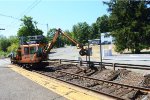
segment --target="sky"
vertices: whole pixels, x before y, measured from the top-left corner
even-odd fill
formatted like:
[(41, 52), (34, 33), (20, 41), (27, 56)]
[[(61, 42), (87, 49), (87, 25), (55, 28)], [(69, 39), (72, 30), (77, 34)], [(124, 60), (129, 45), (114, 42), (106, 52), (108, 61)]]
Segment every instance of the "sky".
[(6, 36), (7, 37), (17, 35), (17, 33), (18, 29), (22, 26), (20, 26), (22, 22), (19, 19), (23, 18), (24, 15), (29, 16), (30, 16), (34, 19), (33, 20), (38, 22), (37, 27), (43, 31), (44, 33), (45, 36), (47, 32), (47, 26), (48, 24), (48, 29), (53, 28), (60, 28), (63, 30), (72, 30), (72, 26), (75, 25), (80, 22), (86, 22), (90, 25), (94, 22), (95, 22), (97, 18), (105, 14), (108, 14), (107, 9), (108, 7), (105, 5), (103, 3), (104, 0), (0, 0), (0, 28), (4, 28), (6, 30), (0, 30), (0, 35)]

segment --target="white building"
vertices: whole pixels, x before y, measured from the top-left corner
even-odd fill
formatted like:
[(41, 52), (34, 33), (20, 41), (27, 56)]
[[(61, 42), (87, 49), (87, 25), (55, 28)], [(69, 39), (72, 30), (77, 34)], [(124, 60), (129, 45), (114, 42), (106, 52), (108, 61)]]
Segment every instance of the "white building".
[[(109, 32), (105, 32), (107, 33), (101, 33), (101, 44), (112, 44), (114, 39), (113, 38), (113, 37), (109, 35)], [(90, 44), (98, 44), (99, 46), (100, 42), (100, 38), (98, 39), (89, 40)]]
[(109, 44), (113, 44), (113, 42), (114, 38), (110, 35), (110, 32), (105, 32), (107, 33), (101, 33), (101, 35), (102, 36), (98, 39), (89, 40), (89, 43), (92, 44), (100, 45), (100, 39), (101, 38), (101, 44), (104, 46), (101, 46), (102, 53), (102, 57), (108, 56), (112, 56), (112, 45), (109, 45), (105, 47), (105, 45)]
[(114, 39), (113, 38), (110, 34), (110, 32), (105, 32), (107, 33), (101, 33), (101, 41), (102, 45), (104, 43), (108, 44), (106, 43), (110, 44), (108, 43), (112, 44)]

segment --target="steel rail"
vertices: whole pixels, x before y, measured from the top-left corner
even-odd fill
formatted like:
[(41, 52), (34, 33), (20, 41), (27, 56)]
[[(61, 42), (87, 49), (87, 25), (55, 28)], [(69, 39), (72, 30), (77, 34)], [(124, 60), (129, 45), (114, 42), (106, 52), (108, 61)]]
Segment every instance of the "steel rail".
[(122, 98), (117, 96), (106, 93), (98, 91), (93, 89), (89, 89), (88, 87), (83, 87), (85, 86), (78, 85), (74, 83), (66, 81), (62, 79), (57, 78), (53, 76), (47, 75), (42, 72), (41, 72), (34, 70), (34, 72), (35, 72), (48, 77), (59, 80), (60, 81), (73, 85), (78, 87), (92, 91), (96, 93), (98, 93), (106, 96), (114, 99), (121, 100), (126, 100)]
[(66, 72), (58, 70), (57, 72), (60, 72), (72, 75), (79, 77), (81, 77), (87, 79), (98, 81), (99, 81), (112, 84), (118, 85), (130, 88), (143, 91), (144, 92), (150, 92), (150, 88), (146, 88), (142, 87), (133, 86), (125, 84), (123, 84), (111, 81), (104, 80), (92, 78), (84, 76), (83, 76), (76, 74)]

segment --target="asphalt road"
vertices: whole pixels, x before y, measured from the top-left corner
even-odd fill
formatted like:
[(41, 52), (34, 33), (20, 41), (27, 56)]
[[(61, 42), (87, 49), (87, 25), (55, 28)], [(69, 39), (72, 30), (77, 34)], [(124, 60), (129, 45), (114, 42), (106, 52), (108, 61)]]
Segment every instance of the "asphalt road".
[[(103, 58), (103, 62), (111, 62), (118, 63), (131, 64), (146, 65), (150, 65), (150, 54), (133, 54), (135, 55), (131, 54), (126, 54), (122, 55), (108, 56), (104, 56)], [(81, 56), (79, 54), (79, 49), (76, 48), (78, 47), (73, 46), (69, 46), (67, 47), (60, 48), (54, 49), (53, 48), (50, 55), (49, 53), (49, 59), (65, 59), (78, 60), (80, 56), (82, 58), (82, 60), (86, 60), (86, 57)], [(91, 59), (91, 61), (100, 61), (100, 57), (99, 56), (95, 57), (92, 54)], [(99, 53), (96, 54), (99, 55)]]
[(36, 83), (35, 83), (28, 79), (13, 71), (8, 67), (7, 67), (10, 63), (9, 59), (0, 59), (0, 100), (65, 100), (67, 99), (63, 97), (45, 88), (44, 88)]

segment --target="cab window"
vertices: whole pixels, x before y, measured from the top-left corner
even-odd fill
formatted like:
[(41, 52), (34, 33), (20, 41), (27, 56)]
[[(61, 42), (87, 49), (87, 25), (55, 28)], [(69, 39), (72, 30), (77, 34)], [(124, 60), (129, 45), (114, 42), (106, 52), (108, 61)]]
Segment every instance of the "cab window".
[(38, 47), (38, 52), (41, 53), (42, 53), (42, 48), (40, 47)]
[(24, 54), (27, 55), (29, 54), (29, 47), (24, 47)]
[(30, 47), (30, 54), (34, 54), (36, 50), (36, 47)]

